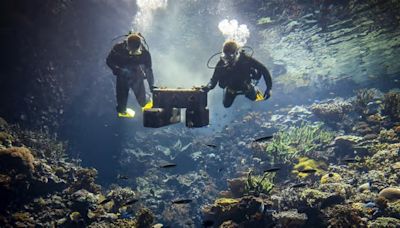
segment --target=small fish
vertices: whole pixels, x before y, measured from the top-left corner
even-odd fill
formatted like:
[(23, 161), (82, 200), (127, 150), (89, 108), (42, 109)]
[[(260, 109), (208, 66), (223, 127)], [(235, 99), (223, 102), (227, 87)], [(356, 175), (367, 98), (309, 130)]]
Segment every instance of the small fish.
[(354, 163), (359, 162), (359, 160), (355, 158), (345, 158), (341, 160), (341, 161), (349, 163)]
[(215, 221), (209, 220), (205, 220), (202, 222), (202, 226), (206, 228), (209, 227), (213, 226), (214, 222)]
[(267, 136), (259, 138), (258, 138), (252, 141), (255, 142), (259, 142), (269, 140), (273, 138), (273, 136)]
[(193, 201), (191, 200), (193, 199), (178, 199), (180, 200), (175, 200), (171, 202), (174, 204), (187, 204)]
[(128, 176), (118, 174), (117, 177), (117, 179), (126, 180), (130, 179), (129, 178)]
[(219, 172), (223, 171), (223, 168), (219, 168), (218, 171)]
[(264, 174), (266, 172), (276, 172), (282, 168), (280, 167), (274, 167), (264, 170)]
[(213, 148), (217, 148), (217, 145), (209, 144), (204, 144), (207, 146)]
[(299, 188), (307, 186), (307, 183), (301, 182), (296, 184), (295, 184), (290, 187), (294, 188)]
[(302, 170), (298, 170), (298, 172), (303, 173), (309, 174), (314, 173), (318, 170), (312, 169), (304, 169)]
[(171, 163), (169, 164), (161, 165), (160, 168), (170, 168), (178, 166), (177, 165), (173, 163)]
[(102, 201), (98, 203), (101, 205), (103, 205), (111, 201), (111, 199), (105, 199)]
[(150, 189), (150, 193), (152, 194), (153, 197), (155, 194), (155, 193), (153, 189)]
[(138, 199), (134, 199), (130, 200), (124, 203), (124, 207), (125, 206), (131, 205), (139, 201)]
[(373, 202), (368, 202), (363, 205), (363, 206), (367, 208), (373, 208), (378, 206)]

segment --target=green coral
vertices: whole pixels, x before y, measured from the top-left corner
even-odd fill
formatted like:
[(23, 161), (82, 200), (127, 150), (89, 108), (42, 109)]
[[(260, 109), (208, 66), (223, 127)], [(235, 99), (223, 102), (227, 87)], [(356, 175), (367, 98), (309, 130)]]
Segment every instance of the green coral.
[(261, 176), (254, 176), (252, 175), (252, 171), (250, 171), (248, 175), (247, 180), (245, 187), (245, 191), (244, 189), (245, 194), (254, 195), (258, 195), (261, 193), (267, 194), (272, 190), (274, 186), (273, 181), (275, 174), (266, 172)]
[(323, 129), (323, 123), (319, 123), (315, 125), (310, 125), (303, 123), (298, 127), (292, 127), (285, 131), (281, 131), (275, 134), (273, 139), (266, 147), (266, 152), (273, 157), (272, 159), (282, 160), (287, 163), (299, 156), (304, 156), (326, 144), (328, 144), (333, 140), (334, 136), (334, 132)]
[(327, 167), (325, 163), (321, 161), (317, 161), (307, 157), (302, 157), (298, 158), (299, 162), (293, 168), (292, 173), (296, 175), (300, 178), (305, 178), (311, 174), (307, 173), (299, 172), (299, 170), (307, 170), (311, 169), (316, 170), (315, 174), (318, 175), (322, 175), (325, 171), (322, 169)]

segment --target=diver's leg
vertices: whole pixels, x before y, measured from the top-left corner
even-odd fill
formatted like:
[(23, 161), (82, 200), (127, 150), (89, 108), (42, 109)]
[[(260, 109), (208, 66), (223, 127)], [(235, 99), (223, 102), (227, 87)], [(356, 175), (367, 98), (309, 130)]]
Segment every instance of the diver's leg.
[(142, 79), (137, 79), (139, 80), (135, 80), (132, 84), (132, 90), (133, 90), (137, 100), (141, 107), (144, 107), (146, 104), (146, 93), (144, 84), (144, 80)]
[(225, 88), (227, 89), (224, 90), (223, 99), (223, 104), (225, 108), (226, 108), (230, 107), (233, 103), (236, 97), (236, 92), (230, 89)]
[(116, 79), (116, 94), (117, 102), (117, 106), (116, 109), (118, 110), (116, 111), (121, 113), (126, 111), (126, 108), (129, 91), (129, 86), (128, 81), (126, 78), (126, 77), (121, 76), (117, 76)]
[(245, 92), (245, 96), (249, 99), (253, 101), (256, 100), (256, 91), (254, 86), (249, 86), (248, 90)]

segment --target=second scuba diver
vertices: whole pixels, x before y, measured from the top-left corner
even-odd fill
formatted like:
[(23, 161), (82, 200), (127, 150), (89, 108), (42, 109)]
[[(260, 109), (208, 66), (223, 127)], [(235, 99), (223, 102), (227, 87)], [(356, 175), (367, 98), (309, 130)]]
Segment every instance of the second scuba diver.
[(238, 94), (244, 94), (249, 100), (255, 101), (259, 95), (255, 87), (254, 81), (257, 81), (263, 76), (266, 86), (266, 90), (262, 98), (266, 100), (271, 96), (272, 82), (271, 76), (267, 68), (261, 63), (252, 57), (248, 55), (243, 51), (240, 51), (240, 48), (237, 42), (233, 41), (226, 41), (223, 46), (221, 58), (217, 64), (211, 80), (207, 85), (202, 87), (202, 90), (207, 92), (215, 88), (218, 82), (220, 87), (224, 89), (223, 102), (224, 107), (229, 108)]

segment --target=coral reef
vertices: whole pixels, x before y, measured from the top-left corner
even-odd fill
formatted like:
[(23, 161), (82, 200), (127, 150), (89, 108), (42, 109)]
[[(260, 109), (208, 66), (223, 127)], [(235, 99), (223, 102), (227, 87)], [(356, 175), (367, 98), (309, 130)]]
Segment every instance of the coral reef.
[[(140, 206), (136, 207), (135, 204), (138, 200), (137, 195), (132, 189), (128, 188), (115, 187), (104, 191), (96, 182), (97, 170), (90, 168), (84, 168), (59, 157), (64, 151), (55, 154), (44, 152), (54, 149), (53, 145), (61, 145), (56, 142), (52, 142), (53, 138), (48, 138), (36, 141), (35, 136), (44, 134), (29, 131), (25, 132), (17, 126), (7, 126), (5, 133), (13, 137), (8, 137), (9, 143), (0, 150), (0, 207), (0, 227), (56, 227), (103, 227), (149, 227), (154, 221), (154, 217), (151, 211)], [(34, 147), (25, 146), (28, 144)], [(22, 145), (17, 147), (12, 145)]]

